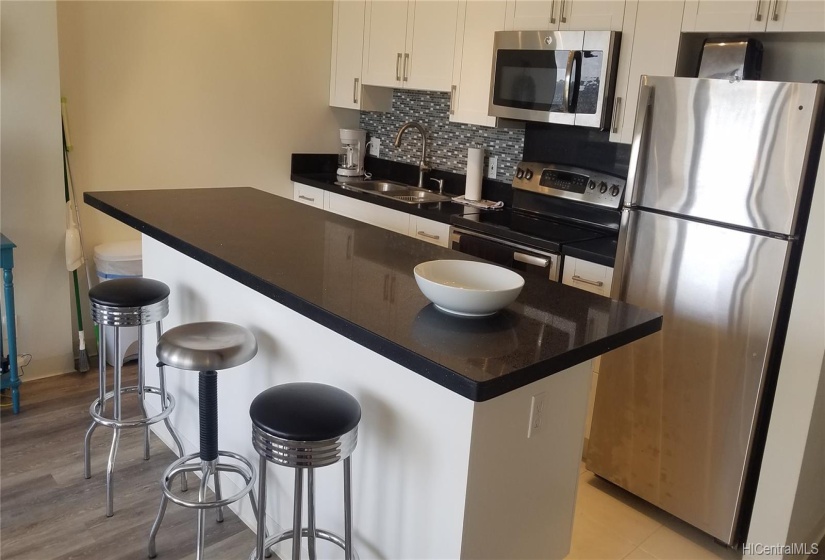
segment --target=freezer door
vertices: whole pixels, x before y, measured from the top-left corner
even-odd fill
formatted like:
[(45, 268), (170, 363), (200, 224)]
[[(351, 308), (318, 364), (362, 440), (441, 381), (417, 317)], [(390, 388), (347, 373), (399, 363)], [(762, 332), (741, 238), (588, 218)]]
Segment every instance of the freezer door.
[(630, 233), (623, 261), (622, 300), (664, 314), (662, 331), (602, 356), (587, 456), (587, 468), (725, 542), (732, 542), (746, 461), (750, 453), (755, 412), (758, 405), (789, 245), (787, 241), (647, 212), (625, 210)]
[(642, 89), (649, 87), (652, 98), (649, 110), (640, 102), (636, 123), (646, 122), (639, 158), (635, 184), (629, 186), (633, 204), (683, 215), (788, 235), (794, 232), (798, 204), (805, 169), (810, 158), (809, 142), (814, 132), (814, 117), (821, 109), (825, 87), (813, 84), (750, 81), (730, 82), (726, 80), (642, 76)]

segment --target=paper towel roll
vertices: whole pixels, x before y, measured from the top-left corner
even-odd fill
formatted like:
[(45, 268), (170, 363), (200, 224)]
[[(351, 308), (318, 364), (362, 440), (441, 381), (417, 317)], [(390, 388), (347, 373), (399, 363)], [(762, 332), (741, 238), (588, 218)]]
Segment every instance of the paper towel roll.
[(483, 174), (483, 170), (484, 150), (479, 148), (469, 148), (468, 153), (465, 194), (467, 200), (477, 201), (481, 199), (481, 189)]

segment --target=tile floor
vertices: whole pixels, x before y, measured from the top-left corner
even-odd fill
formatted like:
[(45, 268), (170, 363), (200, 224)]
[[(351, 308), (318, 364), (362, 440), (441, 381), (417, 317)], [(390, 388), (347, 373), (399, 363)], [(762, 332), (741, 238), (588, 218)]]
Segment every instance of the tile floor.
[(623, 490), (594, 476), (582, 464), (581, 468), (571, 550), (567, 558), (571, 560), (608, 560), (612, 559), (641, 560), (657, 559), (664, 560), (722, 559), (726, 560), (741, 559), (741, 554), (718, 544), (709, 536)]

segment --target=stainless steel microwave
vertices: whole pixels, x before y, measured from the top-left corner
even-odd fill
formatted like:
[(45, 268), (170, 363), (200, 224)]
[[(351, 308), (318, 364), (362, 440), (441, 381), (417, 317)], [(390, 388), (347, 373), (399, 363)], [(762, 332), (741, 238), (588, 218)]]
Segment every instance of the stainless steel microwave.
[(489, 114), (500, 118), (556, 123), (605, 129), (609, 127), (609, 118), (611, 113), (620, 39), (621, 33), (610, 31), (504, 31), (495, 33), (489, 110)]

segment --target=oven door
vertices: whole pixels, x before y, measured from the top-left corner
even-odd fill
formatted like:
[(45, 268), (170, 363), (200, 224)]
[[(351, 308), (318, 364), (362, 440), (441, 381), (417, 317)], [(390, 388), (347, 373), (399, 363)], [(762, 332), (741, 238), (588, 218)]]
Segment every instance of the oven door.
[(524, 272), (526, 274), (540, 276), (556, 282), (560, 281), (561, 255), (527, 247), (516, 243), (457, 228), (453, 228), (451, 235), (451, 248), (455, 250)]
[(615, 32), (551, 31), (511, 31), (495, 33), (489, 114), (496, 117), (602, 128), (608, 125), (605, 118), (612, 100), (612, 82), (615, 71), (618, 40)]

